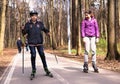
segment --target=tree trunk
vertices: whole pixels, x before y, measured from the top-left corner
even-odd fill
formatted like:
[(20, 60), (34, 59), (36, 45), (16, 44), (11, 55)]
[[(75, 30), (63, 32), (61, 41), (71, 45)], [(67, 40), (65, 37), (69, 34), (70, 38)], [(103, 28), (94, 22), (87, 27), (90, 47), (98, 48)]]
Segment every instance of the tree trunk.
[[(108, 25), (107, 26), (108, 30), (107, 34), (108, 32), (108, 37), (107, 44), (108, 42), (107, 49), (107, 54), (105, 58), (106, 61), (107, 59), (110, 60), (115, 60), (116, 52), (116, 48), (115, 44), (116, 46), (115, 42), (116, 44), (115, 39), (115, 26), (114, 21), (115, 17), (114, 19), (115, 15), (114, 14), (114, 6), (115, 8), (114, 4), (114, 0), (108, 0)], [(112, 12), (111, 13), (111, 11), (112, 11)]]
[(119, 15), (119, 10), (118, 12), (119, 4), (118, 4), (120, 1), (119, 0), (115, 0), (115, 38), (116, 36), (115, 41), (115, 48), (116, 54), (115, 58), (116, 60), (120, 60), (120, 54), (118, 52), (117, 48), (118, 44), (117, 46), (118, 42), (119, 36), (119, 30), (118, 32), (119, 28), (119, 17), (118, 19)]
[[(54, 21), (53, 10), (54, 10), (53, 7), (54, 9), (53, 0), (49, 0), (51, 1), (48, 0), (50, 6), (50, 15), (48, 12), (49, 16), (49, 22), (50, 26), (51, 38), (50, 37), (51, 46), (54, 50), (55, 49), (57, 48), (57, 44), (55, 36), (55, 34), (54, 23), (53, 25)], [(48, 11), (49, 11), (49, 10), (48, 9)]]
[(61, 34), (62, 30), (61, 32), (62, 28), (61, 26), (62, 14), (62, 0), (60, 0), (60, 6), (59, 11), (60, 9), (59, 13), (59, 17), (58, 30), (58, 37), (57, 44), (59, 48), (62, 44), (61, 41), (62, 36), (61, 38), (62, 34), (61, 36), (62, 32)]
[[(118, 11), (119, 15), (118, 13), (119, 17), (118, 16), (119, 19), (119, 29), (120, 27), (120, 1), (118, 1)], [(119, 43), (120, 41), (120, 34), (119, 36)], [(120, 28), (119, 30), (119, 35), (120, 33)]]
[(77, 51), (76, 55), (80, 55), (81, 53), (81, 41), (80, 28), (80, 23), (82, 20), (81, 6), (81, 0), (76, 0), (76, 5), (77, 11), (76, 9), (77, 17), (76, 15), (77, 20), (76, 24), (77, 22), (77, 44), (76, 42), (77, 46)]
[(76, 21), (75, 10), (76, 12), (75, 0), (72, 0), (72, 48), (76, 48), (76, 41), (77, 43), (76, 34), (77, 34), (76, 27)]
[(3, 3), (2, 6), (2, 10), (1, 21), (1, 25), (0, 38), (0, 54), (3, 55), (4, 43), (4, 39), (5, 29), (5, 25), (6, 15), (5, 17), (6, 9), (6, 5), (7, 1), (5, 0), (3, 0), (2, 3)]
[(89, 0), (85, 0), (85, 10), (89, 10)]

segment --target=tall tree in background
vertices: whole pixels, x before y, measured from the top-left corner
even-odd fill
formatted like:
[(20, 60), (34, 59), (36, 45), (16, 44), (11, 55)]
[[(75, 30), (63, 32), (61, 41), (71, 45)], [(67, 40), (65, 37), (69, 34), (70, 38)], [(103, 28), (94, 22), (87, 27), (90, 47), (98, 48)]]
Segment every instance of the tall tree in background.
[(117, 46), (119, 39), (118, 41), (119, 37), (119, 31), (118, 31), (120, 27), (119, 26), (119, 17), (118, 19), (119, 15), (119, 11), (120, 3), (119, 5), (120, 0), (115, 0), (115, 38), (116, 36), (115, 40), (116, 44), (115, 42), (115, 48), (116, 50), (115, 49), (116, 53), (115, 59), (117, 60), (120, 60), (120, 55), (117, 49), (118, 49), (118, 44)]
[(57, 45), (55, 33), (54, 22), (54, 15), (53, 17), (54, 9), (54, 2), (53, 1), (55, 0), (48, 0), (49, 6), (48, 10), (49, 8), (48, 13), (49, 11), (48, 15), (49, 13), (49, 26), (50, 24), (49, 28), (50, 26), (51, 37), (50, 40), (52, 41), (50, 41), (53, 48), (56, 49)]
[(85, 0), (85, 10), (89, 10), (89, 0)]
[(57, 43), (58, 47), (62, 45), (63, 45), (62, 40), (61, 33), (62, 35), (61, 31), (62, 33), (62, 25), (61, 27), (62, 23), (61, 25), (62, 19), (62, 11), (63, 7), (62, 4), (62, 0), (60, 0), (59, 4), (60, 3), (59, 13), (59, 17), (58, 28), (58, 38)]
[[(117, 46), (116, 42), (115, 29), (115, 0), (108, 0), (108, 25), (107, 23), (108, 33), (107, 31), (108, 35), (108, 37), (107, 44), (108, 42), (107, 49), (107, 54), (105, 59), (111, 60), (115, 60), (116, 55), (118, 55), (117, 47), (116, 44)], [(112, 12), (111, 13), (111, 11), (112, 11)]]
[(75, 13), (77, 20), (76, 18), (77, 28), (77, 37), (76, 35), (77, 39), (77, 44), (76, 42), (77, 46), (77, 50), (76, 48), (77, 52), (76, 55), (80, 55), (81, 53), (81, 41), (80, 28), (80, 23), (82, 20), (82, 15), (81, 11), (82, 13), (81, 8), (81, 0), (76, 0), (76, 6), (77, 10), (76, 11), (76, 15)]
[(6, 12), (6, 8), (7, 0), (3, 0), (2, 3), (2, 11), (1, 18), (0, 31), (0, 54), (3, 54), (4, 44), (4, 40), (5, 26), (5, 22), (6, 18), (5, 14)]
[[(72, 32), (71, 36), (72, 42), (71, 44), (72, 48), (76, 49), (77, 53), (75, 54), (79, 55), (81, 50), (80, 38), (80, 34), (79, 32), (80, 30), (81, 14), (84, 18), (84, 11), (90, 9), (92, 9), (91, 6), (92, 6), (91, 3), (95, 3), (93, 5), (93, 10), (95, 13), (96, 11), (95, 16), (98, 19), (100, 31), (101, 31), (102, 38), (100, 40), (100, 44), (103, 40), (106, 44), (106, 36), (108, 40), (107, 41), (108, 44), (107, 49), (108, 49), (107, 54), (105, 59), (116, 59), (118, 60), (120, 58), (118, 53), (117, 48), (120, 50), (119, 47), (120, 35), (120, 0), (77, 0), (70, 0), (71, 4), (72, 5), (70, 10), (71, 10), (70, 16), (71, 22), (71, 32)], [(15, 48), (15, 41), (18, 35), (20, 35), (20, 26), (26, 22), (26, 21), (25, 17), (29, 15), (29, 1), (27, 4), (26, 0), (0, 0), (1, 1), (0, 6), (0, 13), (1, 17), (0, 24), (0, 47), (10, 47), (11, 49), (14, 45)], [(46, 23), (45, 26), (50, 29), (51, 33), (51, 43), (54, 47), (55, 48), (62, 45), (66, 47), (68, 43), (66, 42), (68, 41), (67, 36), (67, 0), (33, 0), (35, 1), (29, 0), (31, 2), (35, 2), (37, 3), (37, 7), (35, 4), (35, 8), (39, 13), (40, 17), (42, 17)], [(10, 2), (7, 6), (6, 14), (6, 18), (7, 24), (3, 24), (5, 18), (3, 20), (4, 15), (3, 11), (4, 11), (2, 6), (5, 1), (9, 1)], [(100, 9), (98, 9), (96, 10), (94, 6), (96, 1), (100, 2)], [(41, 11), (41, 7), (44, 7), (42, 6), (46, 7), (45, 12)], [(47, 45), (48, 47), (50, 43), (49, 42), (47, 37), (46, 39)], [(105, 47), (101, 47), (105, 49), (106, 51), (106, 45)], [(108, 3), (105, 2), (109, 2), (107, 7), (107, 5), (106, 4)], [(108, 8), (109, 11), (107, 11), (107, 8)], [(46, 14), (45, 15), (45, 16), (42, 15)], [(5, 28), (2, 27), (6, 26), (5, 27)], [(4, 38), (4, 39), (2, 38), (3, 36)], [(4, 44), (1, 43), (4, 42)], [(109, 17), (108, 19), (106, 18)], [(107, 24), (108, 21), (108, 26)], [(0, 49), (3, 50), (2, 48)], [(27, 13), (26, 11), (27, 9)], [(119, 16), (119, 20), (118, 18)]]
[[(119, 29), (120, 27), (120, 5), (119, 5), (118, 10), (119, 15), (118, 13), (119, 17), (118, 16), (119, 19)], [(120, 4), (120, 1), (118, 1), (118, 5), (119, 3)], [(118, 30), (119, 32), (120, 33), (120, 29)], [(120, 35), (119, 35), (119, 39), (120, 38)], [(120, 43), (120, 39), (119, 40)]]
[(72, 48), (76, 48), (76, 41), (77, 41), (76, 36), (77, 32), (76, 27), (77, 22), (76, 24), (76, 18), (75, 14), (76, 10), (75, 1), (77, 0), (72, 0), (72, 32), (71, 30), (72, 34)]

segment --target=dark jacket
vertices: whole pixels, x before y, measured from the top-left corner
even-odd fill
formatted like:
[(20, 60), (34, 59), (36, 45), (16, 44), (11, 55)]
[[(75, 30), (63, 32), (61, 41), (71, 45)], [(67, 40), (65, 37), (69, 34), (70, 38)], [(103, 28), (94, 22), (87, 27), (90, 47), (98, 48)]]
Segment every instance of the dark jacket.
[(16, 43), (18, 48), (22, 47), (22, 41), (21, 40), (17, 40), (17, 42)]
[(43, 23), (39, 21), (36, 21), (36, 23), (34, 23), (30, 20), (31, 21), (28, 21), (25, 25), (24, 29), (22, 31), (23, 35), (27, 34), (28, 44), (31, 45), (36, 45), (43, 44), (43, 37), (42, 32), (43, 30), (46, 34), (47, 32), (48, 34), (49, 30), (45, 28)]

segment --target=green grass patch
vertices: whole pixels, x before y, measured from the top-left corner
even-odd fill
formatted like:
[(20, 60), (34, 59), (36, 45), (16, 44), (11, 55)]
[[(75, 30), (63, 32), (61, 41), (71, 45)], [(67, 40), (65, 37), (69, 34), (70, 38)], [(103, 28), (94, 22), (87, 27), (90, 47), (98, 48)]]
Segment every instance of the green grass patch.
[[(97, 49), (97, 55), (100, 56), (106, 56), (107, 52), (107, 43), (105, 39), (101, 38), (100, 38), (99, 42), (96, 44), (97, 46), (96, 45)], [(59, 49), (58, 48), (59, 52), (68, 54), (68, 48), (66, 47), (64, 48)], [(77, 52), (76, 49), (71, 49), (71, 53), (75, 55), (76, 55)], [(84, 45), (81, 49), (81, 54), (84, 54)], [(117, 44), (118, 50), (119, 53), (120, 51), (120, 43)]]
[[(101, 56), (105, 56), (107, 51), (107, 47), (106, 49), (107, 45), (107, 43), (105, 39), (100, 39), (100, 40), (97, 44), (97, 55)], [(57, 50), (60, 52), (63, 53), (68, 53), (68, 48), (62, 48)], [(77, 52), (76, 49), (71, 49), (71, 53), (74, 54), (78, 53)], [(84, 47), (82, 47), (81, 52), (83, 55), (84, 53)]]
[[(59, 49), (59, 52), (64, 53), (68, 53), (68, 49), (66, 48), (64, 49)], [(76, 49), (71, 49), (71, 53), (73, 54), (76, 53)]]
[(117, 46), (118, 52), (120, 52), (120, 43), (118, 43)]

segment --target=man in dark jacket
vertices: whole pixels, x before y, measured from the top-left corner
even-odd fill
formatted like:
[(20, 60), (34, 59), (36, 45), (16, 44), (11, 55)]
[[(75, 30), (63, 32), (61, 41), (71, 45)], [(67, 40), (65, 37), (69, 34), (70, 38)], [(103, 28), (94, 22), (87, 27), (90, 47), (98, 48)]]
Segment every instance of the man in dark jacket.
[(22, 48), (21, 50), (22, 44), (22, 42), (19, 36), (16, 43), (17, 44), (18, 52), (21, 53), (21, 52)]
[(43, 23), (42, 22), (37, 20), (38, 14), (36, 11), (31, 11), (30, 13), (30, 17), (31, 17), (30, 21), (28, 21), (25, 25), (25, 26), (22, 30), (23, 35), (26, 35), (27, 33), (27, 38), (30, 50), (31, 55), (31, 59), (32, 71), (31, 75), (35, 75), (36, 71), (36, 62), (35, 64), (36, 60), (36, 49), (35, 49), (36, 47), (41, 58), (43, 65), (45, 71), (47, 76), (53, 77), (52, 73), (49, 71), (47, 65), (45, 56), (44, 52), (43, 43), (43, 38), (42, 31), (44, 31), (48, 36), (49, 34), (49, 30), (45, 28)]

